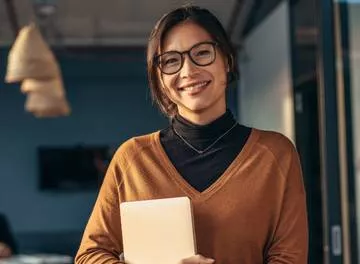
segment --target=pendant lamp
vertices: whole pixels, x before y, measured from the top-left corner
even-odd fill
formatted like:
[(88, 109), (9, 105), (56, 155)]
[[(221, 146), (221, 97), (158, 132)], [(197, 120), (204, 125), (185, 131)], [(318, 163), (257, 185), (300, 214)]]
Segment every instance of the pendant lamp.
[(70, 114), (70, 108), (68, 103), (65, 97), (54, 97), (47, 94), (42, 93), (38, 92), (32, 92), (28, 93), (25, 105), (25, 110), (33, 114), (37, 117), (42, 118), (49, 117), (53, 117), (66, 116)]
[(5, 80), (7, 83), (19, 82), (27, 78), (37, 78), (35, 79), (52, 78), (57, 77), (59, 70), (55, 57), (47, 44), (44, 40), (39, 30), (36, 25), (33, 23), (22, 28), (19, 33), (9, 53), (7, 69)]
[(63, 85), (63, 84), (60, 78), (55, 78), (51, 79), (26, 79), (22, 82), (21, 87), (21, 91), (26, 94), (29, 93), (35, 92), (40, 93), (54, 97), (56, 98), (65, 97), (65, 91)]
[(26, 79), (22, 82), (21, 89), (22, 92), (27, 94), (27, 99), (25, 105), (25, 110), (32, 113), (37, 117), (54, 117), (68, 115), (70, 114), (70, 108), (65, 96), (65, 91), (61, 80), (58, 76), (58, 78), (48, 79)]

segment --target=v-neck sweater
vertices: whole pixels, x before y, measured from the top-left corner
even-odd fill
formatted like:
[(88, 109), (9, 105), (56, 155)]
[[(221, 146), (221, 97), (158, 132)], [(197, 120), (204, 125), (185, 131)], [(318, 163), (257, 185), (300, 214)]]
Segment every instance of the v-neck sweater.
[(169, 159), (160, 142), (159, 131), (148, 135), (133, 138), (122, 144), (115, 154), (110, 164), (91, 215), (85, 230), (82, 241), (75, 260), (76, 263), (122, 263), (118, 257), (123, 250), (120, 214), (120, 202), (186, 196), (192, 201), (197, 248), (197, 253), (213, 258), (220, 264), (307, 264), (307, 252), (308, 238), (305, 194), (299, 159), (294, 146), (287, 138), (278, 133), (253, 129), (243, 149), (224, 172), (212, 185), (202, 192), (196, 190), (184, 180)]
[[(176, 169), (185, 180), (194, 188), (199, 191), (204, 191), (220, 177), (235, 158), (241, 151), (251, 132), (251, 128), (238, 124), (229, 109), (223, 115), (206, 125), (200, 125), (194, 124), (180, 116), (179, 114), (172, 119), (171, 126), (165, 129), (160, 131), (160, 141), (167, 155)], [(202, 153), (199, 153), (191, 147), (201, 150), (206, 150)]]

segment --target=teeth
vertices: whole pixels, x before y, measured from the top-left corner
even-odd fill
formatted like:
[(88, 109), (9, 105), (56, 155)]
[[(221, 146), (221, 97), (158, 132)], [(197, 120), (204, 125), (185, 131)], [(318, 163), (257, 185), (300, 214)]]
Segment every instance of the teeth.
[(201, 88), (207, 84), (207, 82), (202, 82), (189, 86), (186, 87), (182, 89), (184, 90), (187, 91), (192, 91), (192, 90)]

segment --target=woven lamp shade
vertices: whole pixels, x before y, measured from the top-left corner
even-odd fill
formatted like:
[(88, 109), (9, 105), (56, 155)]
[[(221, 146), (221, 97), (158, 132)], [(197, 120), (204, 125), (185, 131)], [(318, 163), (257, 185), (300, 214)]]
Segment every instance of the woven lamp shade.
[(5, 80), (7, 83), (19, 82), (27, 78), (53, 78), (58, 76), (59, 71), (59, 67), (52, 52), (47, 44), (42, 37), (40, 32), (34, 23), (24, 27), (20, 31), (9, 53), (7, 69)]
[(25, 105), (25, 110), (32, 113), (37, 117), (52, 117), (65, 116), (70, 114), (70, 107), (66, 99), (65, 95), (65, 91), (63, 87), (60, 79), (50, 79), (42, 80), (26, 79), (22, 84), (21, 88), (23, 92), (27, 93), (27, 97)]
[(61, 80), (59, 76), (58, 78), (48, 79), (41, 79), (43, 80), (35, 79), (26, 79), (22, 82), (21, 87), (21, 91), (24, 93), (39, 92), (37, 93), (47, 94), (51, 96), (51, 97), (55, 97), (59, 98), (61, 97), (65, 97), (65, 92), (62, 81)]
[(53, 117), (66, 116), (70, 114), (70, 109), (69, 105), (67, 101), (64, 97), (60, 98), (52, 97), (48, 95), (36, 92), (33, 92), (28, 94), (25, 105), (25, 110), (32, 113), (37, 117), (42, 118), (49, 117)]

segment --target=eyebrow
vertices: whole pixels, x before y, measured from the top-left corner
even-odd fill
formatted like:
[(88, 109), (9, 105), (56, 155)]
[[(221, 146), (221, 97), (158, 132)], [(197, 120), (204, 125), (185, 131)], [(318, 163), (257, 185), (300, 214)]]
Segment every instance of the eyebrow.
[(206, 40), (200, 41), (194, 44), (189, 48), (181, 51), (180, 50), (172, 49), (165, 51), (159, 53), (158, 55), (161, 55), (165, 53), (172, 52), (179, 52), (181, 53), (185, 51), (189, 51), (191, 49), (195, 46), (201, 43), (206, 43), (215, 42), (214, 40), (210, 39), (208, 40)]

